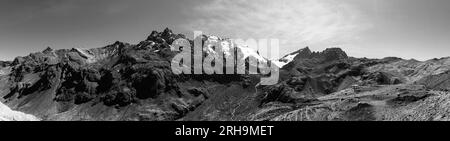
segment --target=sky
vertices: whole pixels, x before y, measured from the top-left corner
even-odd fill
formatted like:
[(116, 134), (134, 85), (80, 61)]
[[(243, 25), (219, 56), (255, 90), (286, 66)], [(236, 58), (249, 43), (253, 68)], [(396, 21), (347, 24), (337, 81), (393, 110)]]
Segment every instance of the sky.
[(450, 56), (450, 0), (444, 0), (38, 0), (0, 0), (0, 60), (12, 60), (17, 56), (24, 56), (30, 53), (44, 50), (48, 46), (55, 49), (86, 48), (97, 48), (119, 41), (135, 44), (145, 39), (154, 30), (162, 31), (166, 27), (172, 28), (175, 33), (182, 33), (193, 37), (193, 31), (202, 31), (207, 34), (236, 39), (269, 39), (274, 38), (280, 40), (280, 54), (287, 54), (308, 46), (314, 51), (319, 51), (332, 47), (340, 47), (351, 56), (357, 57), (380, 58), (394, 56), (409, 59), (425, 60)]

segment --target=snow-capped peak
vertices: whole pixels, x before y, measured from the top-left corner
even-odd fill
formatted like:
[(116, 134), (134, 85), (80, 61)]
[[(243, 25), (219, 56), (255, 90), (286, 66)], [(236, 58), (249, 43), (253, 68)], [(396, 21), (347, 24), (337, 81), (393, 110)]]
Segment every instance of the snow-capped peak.
[(267, 62), (268, 59), (265, 58), (257, 53), (257, 51), (242, 43), (236, 43), (229, 39), (222, 39), (216, 36), (207, 36), (208, 38), (205, 42), (203, 50), (207, 53), (210, 54), (216, 54), (215, 50), (214, 52), (214, 47), (219, 44), (222, 48), (221, 48), (224, 53), (225, 57), (228, 57), (234, 54), (234, 49), (238, 49), (238, 53), (243, 53), (241, 54), (244, 60), (248, 58), (249, 57), (253, 57), (259, 61), (262, 62)]
[(281, 68), (294, 60), (294, 58), (300, 53), (293, 53), (295, 54), (290, 54), (285, 56), (282, 58), (277, 60), (273, 60), (273, 63), (279, 67), (280, 68)]

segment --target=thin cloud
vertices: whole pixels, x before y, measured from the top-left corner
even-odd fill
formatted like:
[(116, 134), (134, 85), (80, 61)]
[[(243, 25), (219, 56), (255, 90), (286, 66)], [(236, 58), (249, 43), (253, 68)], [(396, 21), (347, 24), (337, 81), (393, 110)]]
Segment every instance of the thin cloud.
[(324, 0), (281, 0), (277, 1), (269, 0), (216, 0), (196, 6), (192, 12), (195, 16), (189, 24), (185, 25), (185, 28), (193, 30), (201, 30), (207, 33), (214, 34), (218, 34), (222, 36), (230, 36), (233, 38), (277, 38), (281, 40), (282, 53), (294, 51), (305, 46), (318, 46), (320, 45), (329, 46), (346, 44), (358, 38), (358, 33), (371, 26), (363, 21), (361, 13), (351, 5), (343, 3), (342, 1)]

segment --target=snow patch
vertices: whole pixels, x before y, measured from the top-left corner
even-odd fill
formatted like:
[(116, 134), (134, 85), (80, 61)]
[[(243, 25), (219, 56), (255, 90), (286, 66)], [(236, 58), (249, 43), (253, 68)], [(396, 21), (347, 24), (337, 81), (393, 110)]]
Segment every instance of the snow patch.
[(20, 112), (11, 110), (8, 106), (5, 105), (0, 102), (0, 121), (38, 121), (40, 120), (36, 117), (32, 115), (27, 114)]
[(273, 60), (273, 63), (279, 67), (280, 68), (281, 68), (294, 60), (294, 58), (300, 53), (294, 53), (296, 54), (291, 54), (286, 56), (282, 58), (277, 60)]
[(214, 51), (214, 47), (218, 46), (219, 44), (222, 48), (222, 52), (224, 53), (224, 57), (226, 58), (232, 56), (234, 52), (233, 53), (234, 49), (236, 49), (240, 51), (237, 53), (243, 53), (238, 55), (242, 55), (243, 59), (245, 59), (249, 57), (252, 57), (256, 59), (261, 62), (267, 62), (267, 59), (258, 54), (256, 50), (253, 49), (242, 43), (237, 43), (233, 42), (230, 40), (224, 40), (216, 36), (208, 36), (208, 40), (206, 41), (204, 46), (203, 51), (209, 54), (218, 54)]
[(76, 51), (84, 58), (86, 58), (87, 63), (94, 63), (96, 61), (95, 57), (89, 50), (85, 49), (75, 48)]

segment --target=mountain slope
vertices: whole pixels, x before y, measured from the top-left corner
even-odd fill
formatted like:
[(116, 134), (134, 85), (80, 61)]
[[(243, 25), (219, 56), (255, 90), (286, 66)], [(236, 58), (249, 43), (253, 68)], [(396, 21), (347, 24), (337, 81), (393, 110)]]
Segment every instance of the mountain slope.
[(419, 80), (424, 77), (431, 75), (436, 75), (444, 72), (450, 69), (450, 58), (443, 58), (439, 59), (434, 59), (422, 62), (421, 61), (411, 60), (396, 60), (388, 63), (376, 65), (370, 68), (370, 70), (375, 71), (382, 71), (394, 74), (395, 75), (403, 78), (408, 82), (414, 82)]

